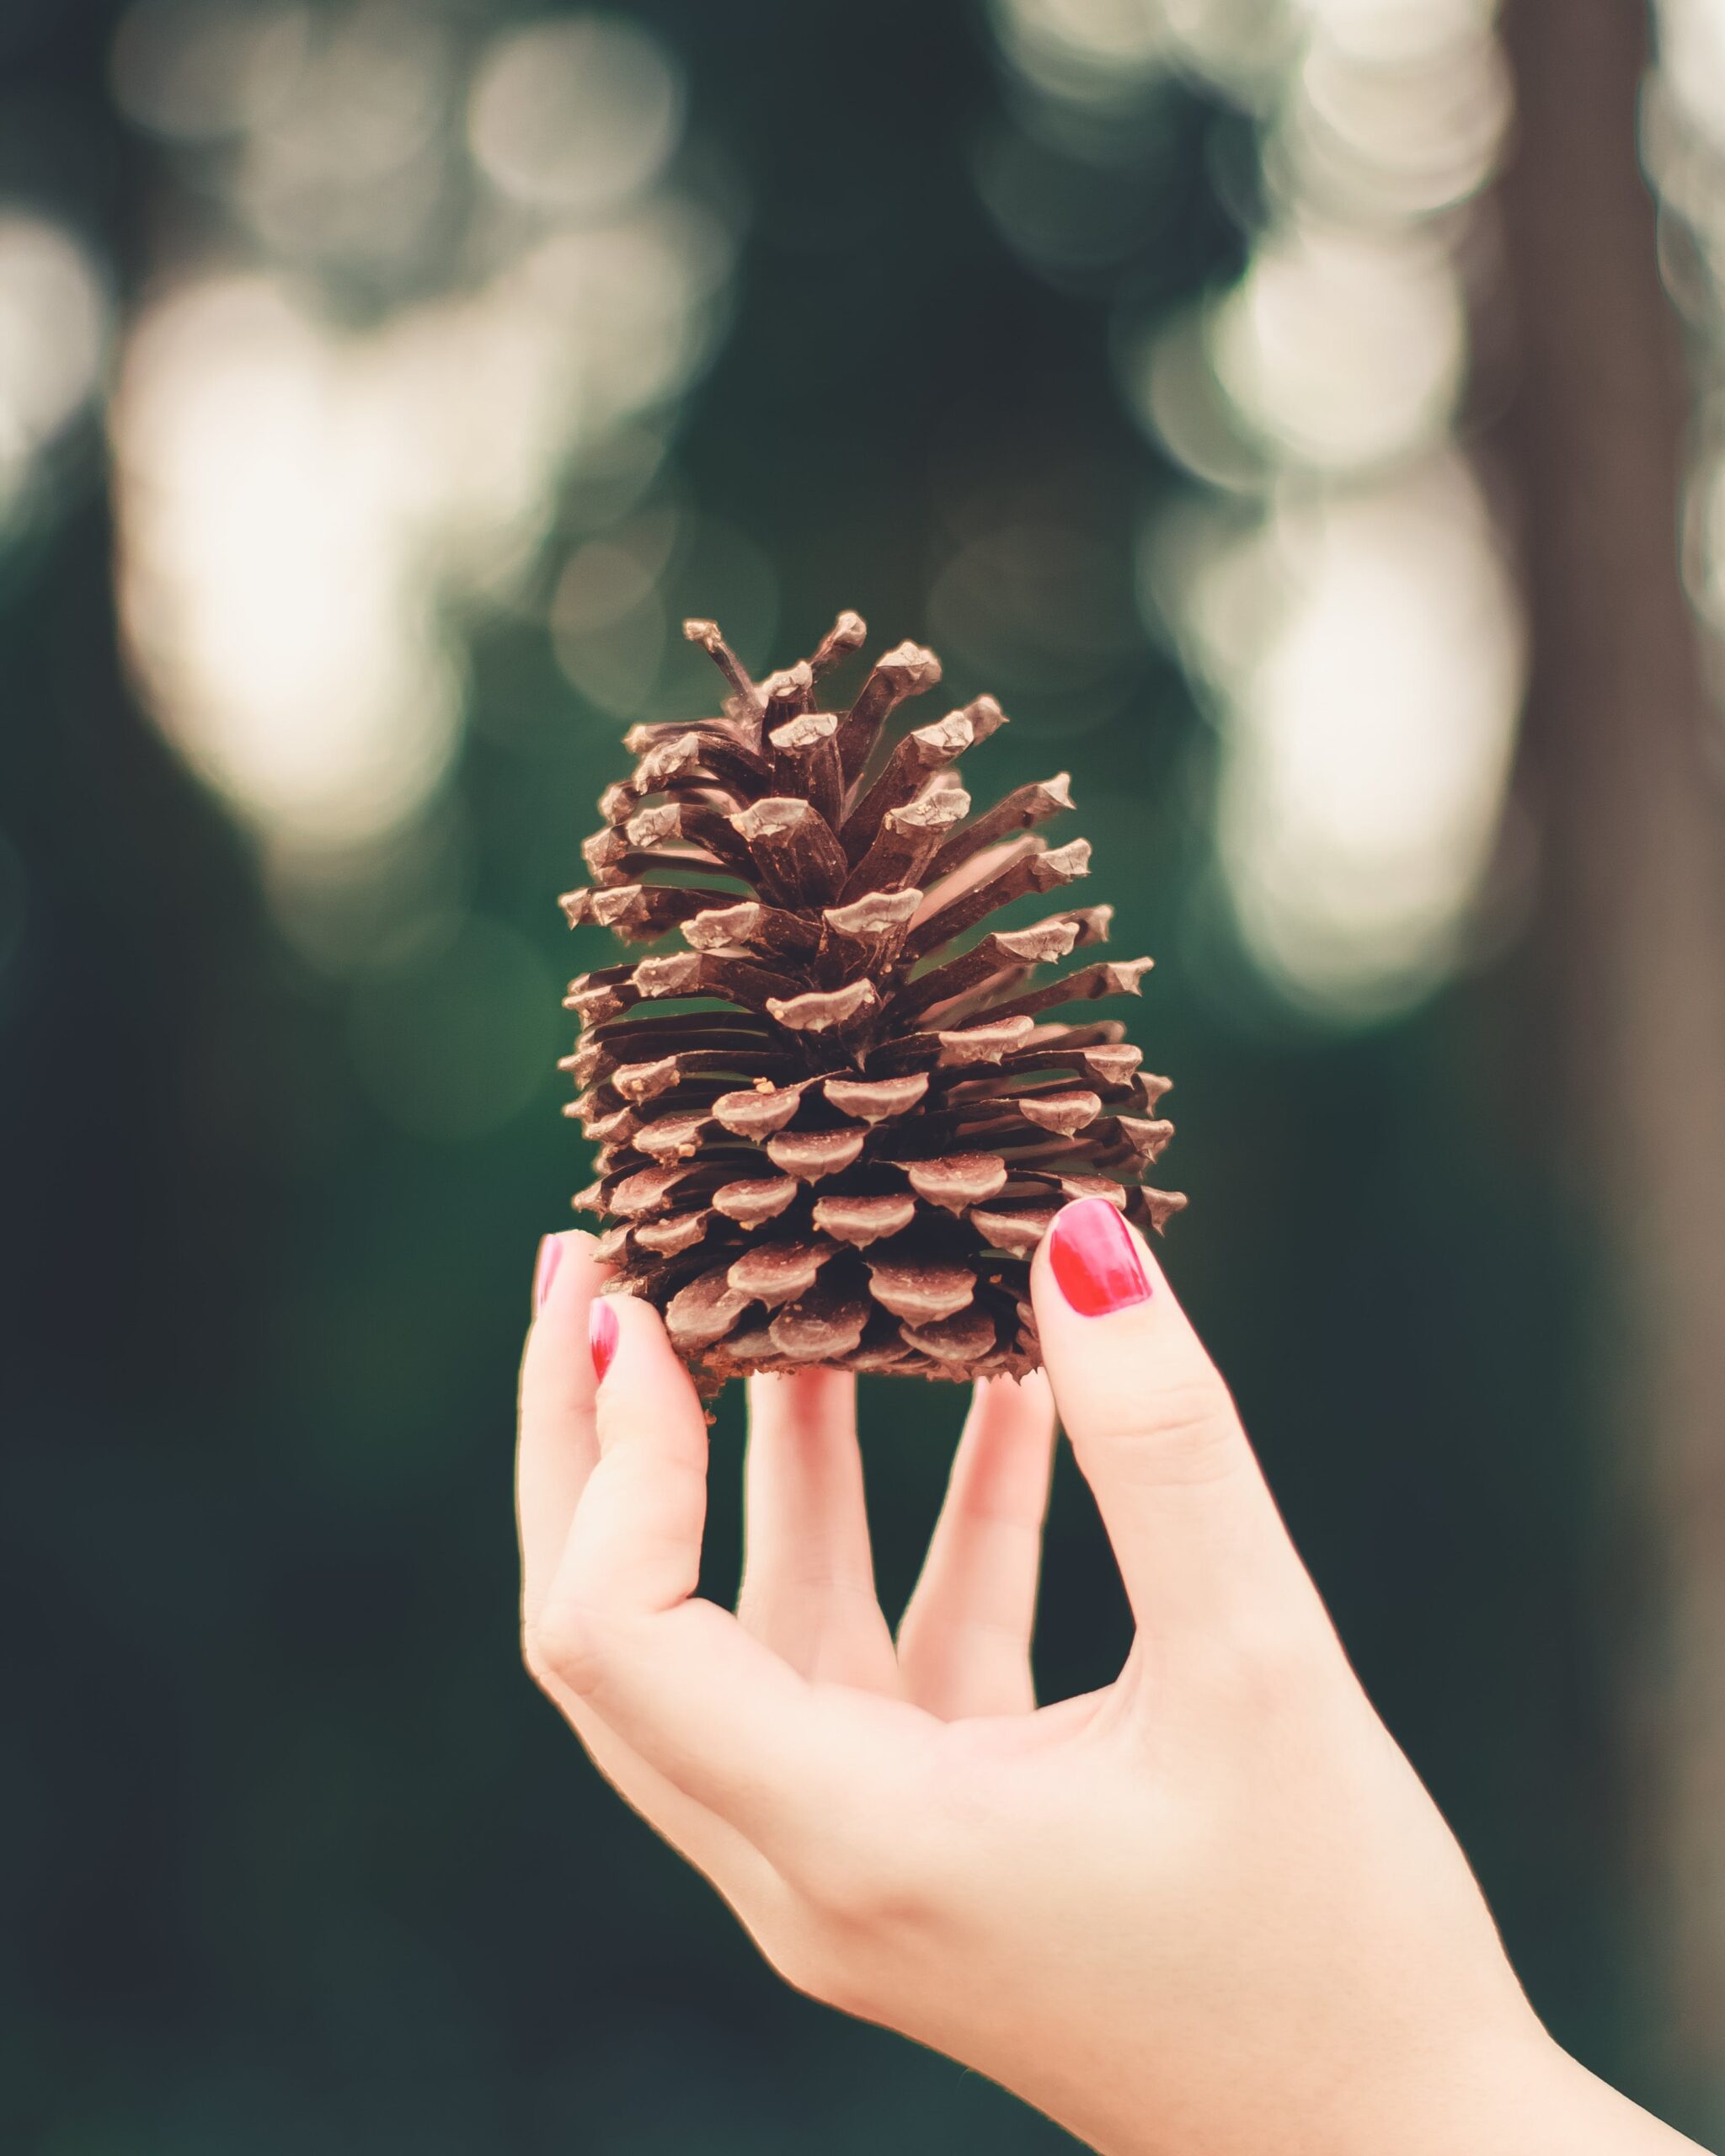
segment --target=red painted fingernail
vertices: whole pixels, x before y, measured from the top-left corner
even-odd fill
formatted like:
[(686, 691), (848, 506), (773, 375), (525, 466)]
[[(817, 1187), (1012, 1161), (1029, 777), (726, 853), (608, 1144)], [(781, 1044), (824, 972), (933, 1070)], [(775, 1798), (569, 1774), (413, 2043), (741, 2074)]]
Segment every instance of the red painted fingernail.
[(618, 1341), (618, 1326), (614, 1310), (604, 1298), (597, 1298), (590, 1305), (589, 1321), (590, 1348), (596, 1379), (602, 1381), (612, 1360)]
[(1086, 1317), (1106, 1315), (1149, 1299), (1151, 1289), (1129, 1230), (1119, 1210), (1105, 1198), (1087, 1198), (1066, 1205), (1057, 1215), (1049, 1233), (1049, 1261), (1055, 1280), (1070, 1308)]
[(542, 1241), (537, 1258), (534, 1278), (535, 1309), (542, 1308), (548, 1296), (561, 1259), (563, 1247), (560, 1237), (550, 1235)]

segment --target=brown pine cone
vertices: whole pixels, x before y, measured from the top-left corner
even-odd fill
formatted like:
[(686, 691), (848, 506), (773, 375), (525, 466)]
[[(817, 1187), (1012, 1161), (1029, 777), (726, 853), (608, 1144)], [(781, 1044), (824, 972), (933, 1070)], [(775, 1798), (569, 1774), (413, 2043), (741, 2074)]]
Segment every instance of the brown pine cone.
[(1030, 893), (1055, 893), (1088, 872), (1087, 841), (1052, 846), (1032, 828), (1071, 805), (1065, 776), (1022, 787), (975, 817), (955, 760), (1007, 722), (985, 695), (876, 753), (895, 708), (940, 681), (935, 655), (907, 642), (879, 659), (847, 711), (820, 710), (817, 683), (864, 641), (865, 623), (845, 612), (809, 658), (756, 685), (711, 622), (686, 622), (729, 682), (722, 718), (630, 730), (635, 771), (601, 798), (604, 826), (583, 848), (593, 882), (560, 899), (571, 925), (598, 921), (634, 944), (676, 935), (676, 948), (579, 976), (564, 1000), (582, 1021), (578, 1047), (562, 1064), (583, 1089), (566, 1109), (598, 1145), (597, 1178), (574, 1203), (610, 1217), (601, 1241), (617, 1289), (651, 1299), (706, 1392), (733, 1374), (821, 1364), (947, 1379), (1028, 1371), (1041, 1361), (1028, 1290), (1028, 1258), (1060, 1203), (1098, 1193), (1157, 1230), (1186, 1200), (1141, 1182), (1172, 1133), (1155, 1111), (1170, 1081), (1146, 1074), (1117, 1021), (1060, 1023), (1044, 1013), (1137, 989), (1151, 960), (1089, 963), (1033, 988), (1034, 971), (1106, 938), (1111, 908), (1068, 908), (1022, 929), (972, 935), (998, 909)]

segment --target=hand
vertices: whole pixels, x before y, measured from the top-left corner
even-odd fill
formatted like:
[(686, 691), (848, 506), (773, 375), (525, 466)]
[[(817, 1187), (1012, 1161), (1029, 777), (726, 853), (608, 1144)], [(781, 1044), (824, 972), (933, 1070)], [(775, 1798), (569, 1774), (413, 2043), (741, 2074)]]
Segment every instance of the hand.
[[(1462, 1853), (1364, 1696), (1274, 1508), (1225, 1388), (1141, 1241), (1101, 1199), (1062, 1213), (1034, 1262), (1032, 1287), (1049, 1378), (978, 1387), (925, 1569), (895, 1645), (875, 1598), (850, 1379), (830, 1369), (751, 1382), (745, 1582), (735, 1616), (695, 1595), (705, 1510), (708, 1435), (700, 1403), (654, 1311), (634, 1299), (606, 1297), (594, 1313), (603, 1382), (589, 1349), (590, 1306), (604, 1276), (585, 1235), (557, 1238), (522, 1370), (520, 1499), (526, 1661), (609, 1780), (718, 1888), (777, 1970), (804, 1991), (916, 2038), (992, 2077), (1114, 2156), (1534, 2155), (1691, 2147), (1584, 2073), (1542, 2031), (1514, 1980)], [(1119, 1679), (1099, 1692), (1036, 1709), (1028, 1656), (1055, 1402), (1111, 1538), (1135, 1617), (1136, 1639)]]

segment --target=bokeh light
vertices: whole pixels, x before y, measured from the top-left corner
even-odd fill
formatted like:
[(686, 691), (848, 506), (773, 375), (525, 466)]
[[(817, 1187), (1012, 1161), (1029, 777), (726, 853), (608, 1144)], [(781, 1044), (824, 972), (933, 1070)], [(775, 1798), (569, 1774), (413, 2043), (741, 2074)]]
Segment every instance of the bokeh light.
[[(1370, 1021), (1418, 1001), (1464, 961), (1504, 796), (1523, 668), (1516, 599), (1483, 497), (1456, 439), (1467, 387), (1469, 205), (1492, 176), (1509, 118), (1509, 95), (1489, 0), (1011, 0), (996, 11), (1015, 99), (1060, 110), (1069, 147), (1087, 111), (1119, 157), (1121, 105), (1153, 78), (1174, 74), (1255, 116), (1258, 168), (1229, 189), (1251, 243), (1243, 273), (1231, 286), (1174, 313), (1120, 296), (1116, 347), (1122, 390), (1149, 435), (1201, 492), (1151, 512), (1143, 545), (1145, 620), (1183, 654), (1215, 714), (1220, 746), (1214, 831), (1216, 857), (1241, 943), (1280, 1001), (1339, 1026)], [(1022, 216), (996, 190), (996, 221), (1033, 265), (1058, 279), (1078, 261), (1049, 264), (1059, 228)]]
[(768, 654), (779, 617), (779, 580), (772, 563), (757, 543), (725, 521), (660, 492), (650, 504), (574, 547), (564, 563), (551, 600), (550, 619), (555, 659), (565, 677), (593, 709), (623, 726), (647, 711), (694, 716), (709, 690), (702, 670), (691, 668), (680, 622), (704, 605), (722, 618), (736, 647), (754, 655)]
[(1217, 849), (1249, 947), (1290, 1000), (1333, 1017), (1371, 1019), (1405, 1006), (1463, 956), (1462, 932), (1489, 862), (1513, 744), (1525, 663), (1520, 611), (1477, 483), (1465, 462), (1450, 451), (1376, 488), (1284, 499), (1268, 520), (1204, 536), (1190, 529), (1164, 535), (1164, 547), (1183, 548), (1178, 604), (1194, 665), (1224, 698), (1229, 730), (1217, 805)]
[(222, 141), (266, 121), (272, 106), (290, 92), (311, 27), (307, 8), (263, 0), (241, 10), (225, 0), (144, 0), (123, 19), (115, 38), (112, 63), (115, 93), (122, 110), (142, 126), (174, 142), (196, 145)]
[(1643, 91), (1643, 156), (1659, 201), (1661, 264), (1668, 290), (1684, 318), (1696, 391), (1691, 461), (1686, 490), (1685, 574), (1692, 601), (1706, 636), (1706, 657), (1725, 696), (1725, 18), (1710, 0), (1660, 0), (1655, 10), (1659, 61)]
[(355, 843), (380, 836), (416, 810), (435, 787), (454, 746), (458, 700), (450, 655), (440, 647), (429, 588), (415, 570), (405, 497), (421, 483), (419, 444), (399, 428), (389, 387), (264, 279), (196, 279), (150, 307), (131, 335), (114, 415), (116, 464), (124, 507), (121, 597), (131, 645), (169, 735), (210, 781), (266, 830), (286, 841)]
[(553, 212), (592, 216), (627, 200), (658, 178), (676, 146), (681, 122), (682, 85), (666, 54), (651, 35), (627, 21), (591, 17), (534, 24), (504, 34), (488, 49), (476, 77), (469, 103), (469, 137), (477, 163), (499, 188), (521, 202)]
[(1130, 95), (1167, 63), (1175, 48), (1172, 33), (1161, 0), (997, 0), (995, 13), (997, 31), (1014, 66), (1038, 88), (1052, 95), (1107, 104)]
[[(1680, 112), (1689, 126), (1714, 147), (1725, 148), (1725, 17), (1712, 0), (1657, 0), (1654, 10), (1658, 43), (1658, 96)], [(1715, 198), (1715, 216), (1725, 216), (1725, 205)]]
[(42, 458), (99, 390), (109, 334), (109, 302), (104, 276), (86, 246), (66, 227), (23, 205), (0, 206), (0, 525), (14, 520), (25, 510)]
[(1382, 464), (1443, 435), (1452, 415), (1466, 359), (1466, 323), (1458, 278), (1446, 250), (1415, 235), (1383, 236), (1309, 223), (1285, 227), (1265, 239), (1242, 283), (1215, 311), (1210, 347), (1219, 383), (1241, 419), (1283, 463), (1339, 471)]
[[(131, 654), (163, 732), (264, 840), (280, 892), (310, 876), (356, 890), (353, 855), (369, 850), (381, 874), (413, 853), (387, 842), (433, 806), (462, 738), (465, 607), (537, 606), (555, 513), (588, 462), (613, 485), (621, 449), (634, 475), (613, 506), (626, 514), (664, 462), (664, 419), (714, 349), (734, 243), (728, 211), (675, 180), (684, 100), (676, 61), (648, 30), (607, 14), (485, 25), (463, 10), (367, 0), (329, 10), (232, 10), (196, 0), (149, 0), (126, 19), (115, 57), (119, 95), (138, 122), (180, 145), (193, 194), (127, 338), (113, 412), (122, 611)], [(645, 565), (638, 610), (663, 634), (639, 524), (623, 537), (592, 533), (556, 587), (552, 627), (572, 679), (601, 686), (589, 643), (627, 563)], [(633, 671), (614, 661), (598, 702), (616, 710), (652, 686), (639, 638)]]

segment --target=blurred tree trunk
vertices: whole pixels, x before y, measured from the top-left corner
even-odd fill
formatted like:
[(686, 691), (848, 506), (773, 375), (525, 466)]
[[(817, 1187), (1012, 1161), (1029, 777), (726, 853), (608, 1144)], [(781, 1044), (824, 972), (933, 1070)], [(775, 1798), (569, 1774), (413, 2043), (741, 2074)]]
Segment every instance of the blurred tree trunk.
[(1505, 0), (1503, 29), (1517, 84), (1519, 141), (1500, 198), (1518, 350), (1517, 389), (1502, 441), (1519, 497), (1534, 656), (1523, 777), (1544, 836), (1539, 956), (1551, 1002), (1559, 1119), (1571, 1168), (1599, 1206), (1629, 1326), (1629, 1354), (1603, 1343), (1600, 1371), (1626, 1371), (1604, 1403), (1652, 1569), (1653, 1618), (1635, 1648), (1631, 1781), (1644, 1828), (1670, 1988), (1656, 2007), (1673, 2040), (1673, 2064), (1706, 2103), (1725, 2104), (1725, 729), (1707, 690), (1680, 572), (1680, 484), (1690, 407), (1679, 327), (1658, 277), (1654, 206), (1637, 163), (1637, 110), (1648, 30), (1641, 0)]

